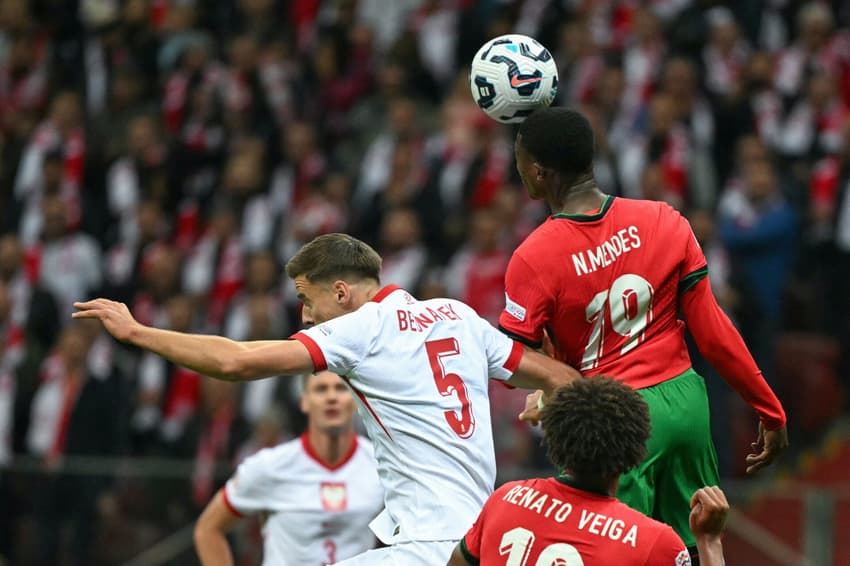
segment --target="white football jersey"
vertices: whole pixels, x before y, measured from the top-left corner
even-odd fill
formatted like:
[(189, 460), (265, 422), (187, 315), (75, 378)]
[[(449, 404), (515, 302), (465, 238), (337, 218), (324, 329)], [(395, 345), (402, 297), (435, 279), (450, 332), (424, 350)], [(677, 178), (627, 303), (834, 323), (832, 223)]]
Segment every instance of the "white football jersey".
[(383, 508), (383, 492), (378, 477), (371, 443), (363, 438), (357, 438), (349, 454), (336, 466), (330, 467), (311, 449), (306, 433), (300, 438), (259, 452), (243, 461), (222, 491), (225, 502), (231, 510), (238, 514), (264, 513), (266, 517), (263, 527), (264, 549), (263, 564), (279, 566), (324, 566), (361, 553), (375, 547), (375, 540), (368, 527), (369, 523)]
[(309, 350), (316, 371), (329, 370), (342, 376), (354, 393), (369, 436), (374, 445), (379, 475), (386, 494), (386, 509), (371, 527), (383, 542), (460, 540), (472, 524), (493, 488), (496, 473), (488, 392), (488, 378), (506, 380), (512, 375), (522, 355), (522, 346), (505, 336), (461, 302), (449, 299), (418, 301), (398, 286), (384, 287), (373, 300), (355, 311), (293, 335)]

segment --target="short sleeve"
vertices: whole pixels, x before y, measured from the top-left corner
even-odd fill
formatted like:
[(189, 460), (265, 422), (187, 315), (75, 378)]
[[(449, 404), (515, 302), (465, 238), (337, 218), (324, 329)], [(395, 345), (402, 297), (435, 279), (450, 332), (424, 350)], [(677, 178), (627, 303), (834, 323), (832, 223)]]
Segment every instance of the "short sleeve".
[(503, 381), (509, 379), (516, 370), (522, 357), (524, 349), (523, 344), (509, 337), (495, 328), (484, 319), (479, 319), (482, 326), (481, 336), (483, 340), (488, 362), (489, 377)]
[(270, 453), (264, 450), (244, 460), (238, 467), (236, 472), (228, 481), (222, 491), (225, 503), (230, 510), (239, 516), (259, 512), (268, 509), (268, 496), (271, 481), (269, 473), (270, 463)]
[(499, 329), (510, 337), (536, 349), (542, 347), (544, 328), (549, 320), (554, 303), (551, 295), (544, 287), (537, 274), (517, 252), (512, 257), (505, 274), (505, 307), (499, 318)]
[(682, 262), (680, 268), (678, 290), (680, 294), (686, 292), (708, 275), (707, 261), (704, 254), (688, 221), (677, 212), (672, 211), (676, 218), (674, 230), (675, 235), (673, 241), (681, 240), (686, 243)]
[(691, 562), (689, 553), (683, 541), (670, 527), (665, 525), (661, 533), (657, 539), (647, 559), (646, 566), (690, 566)]
[(340, 375), (346, 375), (353, 371), (361, 360), (367, 356), (376, 333), (373, 327), (377, 318), (368, 304), (356, 311), (339, 317), (294, 334), (291, 338), (299, 341), (308, 349), (316, 372), (329, 370)]

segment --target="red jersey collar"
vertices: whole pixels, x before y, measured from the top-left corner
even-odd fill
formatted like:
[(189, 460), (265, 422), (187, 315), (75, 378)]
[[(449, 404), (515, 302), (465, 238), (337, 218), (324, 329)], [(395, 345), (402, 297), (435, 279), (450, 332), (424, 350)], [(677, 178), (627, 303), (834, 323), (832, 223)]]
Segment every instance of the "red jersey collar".
[(382, 301), (393, 292), (398, 290), (402, 290), (401, 286), (391, 284), (385, 286), (379, 290), (376, 294), (371, 300), (373, 302), (379, 303)]
[(353, 457), (356, 452), (358, 445), (358, 439), (356, 433), (352, 433), (353, 439), (349, 450), (340, 461), (333, 465), (324, 460), (321, 456), (316, 453), (309, 441), (309, 432), (304, 432), (301, 436), (302, 446), (307, 455), (327, 470), (332, 471), (336, 471), (348, 463)]

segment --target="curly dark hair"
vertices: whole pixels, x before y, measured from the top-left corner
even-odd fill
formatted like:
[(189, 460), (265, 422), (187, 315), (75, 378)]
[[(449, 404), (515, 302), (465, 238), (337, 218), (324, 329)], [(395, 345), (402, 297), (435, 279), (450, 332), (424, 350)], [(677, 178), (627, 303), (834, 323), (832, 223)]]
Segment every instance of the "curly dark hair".
[(612, 480), (642, 462), (646, 452), (646, 445), (651, 429), (648, 405), (639, 394), (627, 386), (608, 377), (597, 376), (578, 380), (557, 390), (547, 403), (541, 414), (543, 430), (547, 440), (549, 459), (558, 467), (579, 478)]

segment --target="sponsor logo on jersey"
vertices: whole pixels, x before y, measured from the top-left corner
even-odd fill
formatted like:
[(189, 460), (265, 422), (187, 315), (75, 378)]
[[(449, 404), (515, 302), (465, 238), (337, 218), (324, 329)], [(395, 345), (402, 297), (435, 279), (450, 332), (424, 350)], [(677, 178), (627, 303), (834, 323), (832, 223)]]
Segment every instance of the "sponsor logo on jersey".
[(346, 484), (343, 482), (321, 482), (320, 487), (320, 493), (323, 509), (329, 511), (344, 511), (347, 507), (347, 495)]
[(326, 336), (330, 336), (333, 332), (331, 328), (325, 325), (319, 325), (317, 328), (322, 334)]
[(675, 562), (675, 566), (691, 566), (692, 562), (691, 561), (689, 552), (686, 550), (682, 550), (677, 556)]
[(506, 312), (515, 318), (521, 321), (524, 321), (526, 317), (526, 309), (509, 298), (506, 292), (505, 296), (506, 304), (505, 308)]

